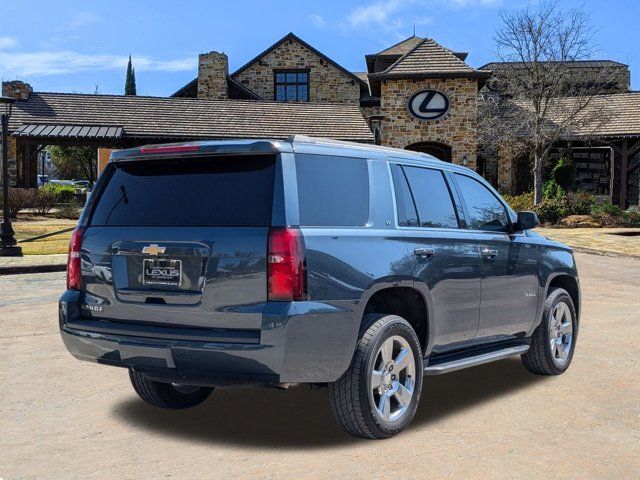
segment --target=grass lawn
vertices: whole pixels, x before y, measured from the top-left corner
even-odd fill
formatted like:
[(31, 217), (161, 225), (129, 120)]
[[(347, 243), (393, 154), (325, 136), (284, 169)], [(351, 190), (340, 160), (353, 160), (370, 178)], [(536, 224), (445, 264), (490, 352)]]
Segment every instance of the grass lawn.
[(19, 244), (22, 248), (24, 255), (66, 254), (68, 250), (68, 246), (71, 232), (67, 232), (32, 242), (24, 243), (20, 243), (21, 240), (69, 228), (75, 227), (77, 220), (59, 219), (27, 214), (19, 214), (17, 220), (11, 221)]

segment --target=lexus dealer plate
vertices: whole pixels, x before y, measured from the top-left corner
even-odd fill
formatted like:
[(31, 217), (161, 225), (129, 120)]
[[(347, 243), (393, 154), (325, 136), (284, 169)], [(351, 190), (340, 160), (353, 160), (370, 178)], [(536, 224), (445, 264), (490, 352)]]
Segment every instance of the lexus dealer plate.
[(182, 260), (160, 259), (144, 259), (143, 268), (143, 284), (148, 285), (160, 285), (181, 286), (182, 282)]

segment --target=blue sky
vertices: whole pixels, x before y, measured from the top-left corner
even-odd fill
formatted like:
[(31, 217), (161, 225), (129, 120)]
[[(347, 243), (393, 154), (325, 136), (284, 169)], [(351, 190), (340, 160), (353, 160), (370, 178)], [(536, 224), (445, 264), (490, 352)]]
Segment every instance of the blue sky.
[[(409, 0), (238, 1), (176, 1), (62, 0), (25, 0), (21, 2), (3, 2), (0, 26), (0, 75), (3, 80), (19, 79), (29, 81), (37, 91), (52, 91), (93, 93), (97, 85), (100, 93), (123, 93), (127, 56), (132, 53), (139, 95), (169, 95), (196, 76), (198, 53), (216, 50), (228, 53), (231, 72), (291, 31), (348, 69), (355, 71), (365, 71), (364, 54), (373, 53), (412, 34), (415, 22), (417, 35), (431, 37), (448, 48), (469, 52), (468, 63), (476, 67), (493, 60), (493, 35), (499, 24), (500, 9), (525, 7), (528, 2), (517, 0)], [(640, 42), (634, 22), (640, 17), (640, 0), (561, 0), (561, 9), (582, 5), (590, 13), (599, 57), (630, 64), (633, 89), (640, 89)]]

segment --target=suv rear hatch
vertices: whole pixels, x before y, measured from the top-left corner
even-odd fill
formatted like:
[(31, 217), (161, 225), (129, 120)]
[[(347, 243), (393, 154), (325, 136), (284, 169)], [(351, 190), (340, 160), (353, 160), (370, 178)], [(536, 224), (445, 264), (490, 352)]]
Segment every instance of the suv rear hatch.
[(276, 155), (246, 155), (242, 156), (199, 156), (113, 162), (109, 164), (87, 214), (81, 250), (83, 304), (82, 317), (112, 322), (205, 328), (259, 329), (261, 325), (261, 304), (267, 300), (266, 259), (268, 236), (272, 217)]

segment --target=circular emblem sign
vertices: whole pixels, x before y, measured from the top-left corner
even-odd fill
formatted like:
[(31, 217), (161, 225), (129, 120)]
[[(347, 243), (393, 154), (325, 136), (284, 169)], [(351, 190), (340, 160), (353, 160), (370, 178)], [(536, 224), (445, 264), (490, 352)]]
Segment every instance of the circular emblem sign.
[(449, 99), (444, 93), (434, 90), (422, 90), (412, 95), (408, 103), (408, 111), (415, 117), (422, 120), (434, 120), (442, 117), (448, 112), (450, 105)]

